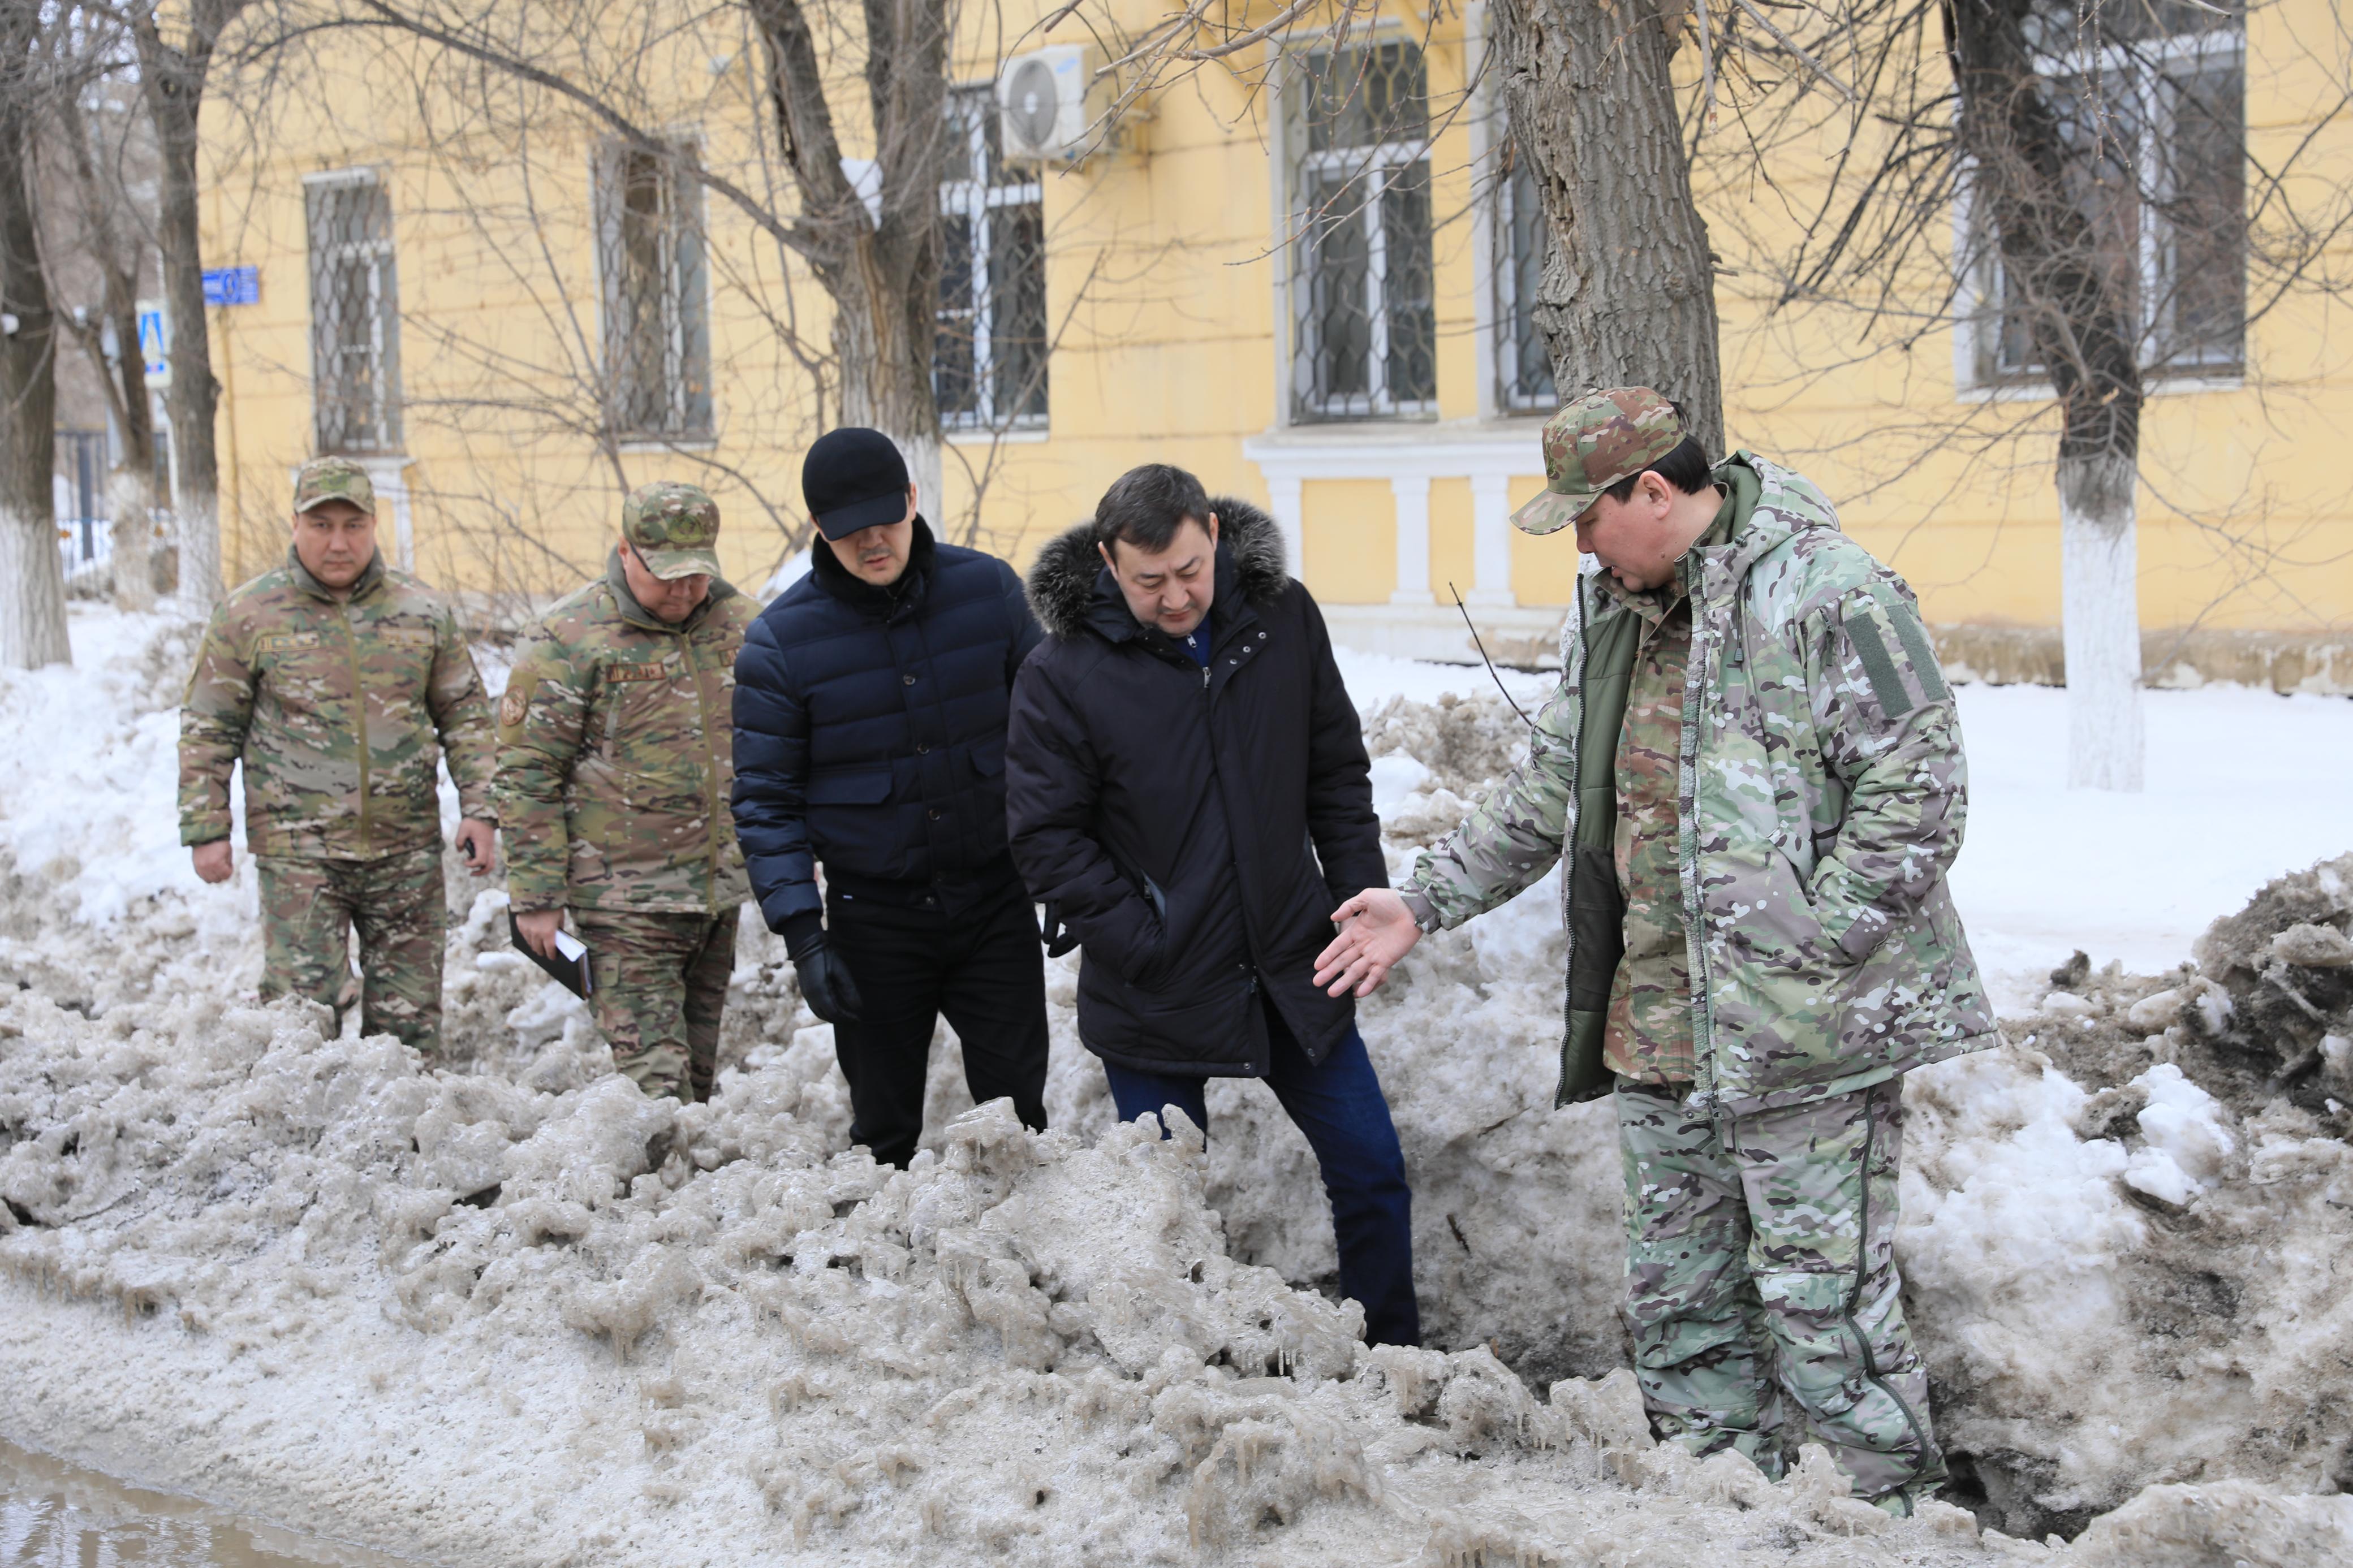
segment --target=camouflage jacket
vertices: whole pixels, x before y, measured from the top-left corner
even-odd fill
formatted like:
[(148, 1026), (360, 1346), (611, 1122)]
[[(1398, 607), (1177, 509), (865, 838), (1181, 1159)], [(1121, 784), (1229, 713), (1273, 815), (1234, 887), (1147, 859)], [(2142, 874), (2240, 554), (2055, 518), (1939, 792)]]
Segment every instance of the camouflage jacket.
[(290, 550), (285, 564), (236, 589), (215, 609), (182, 702), (179, 748), (181, 840), (193, 846), (227, 837), (232, 826), (228, 791), (233, 764), (243, 763), (248, 847), (252, 854), (367, 859), (440, 843), (436, 763), (445, 753), (466, 816), (491, 817), (491, 717), (472, 658), (448, 606), (420, 581), (374, 558), (343, 602), (314, 579)]
[[(1962, 839), (1967, 775), (1954, 704), (1903, 581), (1841, 534), (1828, 500), (1802, 477), (1741, 452), (1715, 470), (1740, 504), (1728, 542), (1693, 549), (1682, 565), (1694, 612), (1681, 739), (1677, 847), (1693, 999), (1696, 1098), (1727, 1114), (1807, 1102), (1993, 1043), (1994, 1021), (1944, 878)], [(1570, 969), (1559, 1102), (1607, 1091), (1600, 1046), (1622, 937), (1614, 864), (1614, 758), (1579, 755), (1588, 734), (1614, 752), (1638, 639), (1635, 613), (1599, 587), (1589, 566), (1563, 646), (1563, 680), (1536, 720), (1528, 758), (1456, 831), (1420, 857), (1404, 891), (1418, 918), (1451, 927), (1525, 889), (1568, 852), (1563, 882)]]
[(629, 592), (616, 551), (606, 575), (558, 602), (528, 633), (501, 704), (495, 799), (500, 808), (511, 898), (516, 910), (556, 908), (716, 913), (743, 902), (749, 889), (730, 811), (733, 664), (757, 605), (716, 579), (706, 602), (681, 624), (666, 624), (643, 610)]

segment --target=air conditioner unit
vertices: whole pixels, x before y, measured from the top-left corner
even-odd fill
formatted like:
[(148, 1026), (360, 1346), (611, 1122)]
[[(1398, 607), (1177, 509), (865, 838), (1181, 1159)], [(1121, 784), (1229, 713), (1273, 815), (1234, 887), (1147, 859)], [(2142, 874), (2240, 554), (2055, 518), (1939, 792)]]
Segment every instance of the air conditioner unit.
[(1047, 46), (1008, 58), (997, 79), (1002, 157), (1008, 163), (1076, 163), (1108, 146), (1111, 128), (1100, 123), (1115, 96), (1112, 79), (1095, 75), (1103, 63), (1101, 50), (1092, 44)]

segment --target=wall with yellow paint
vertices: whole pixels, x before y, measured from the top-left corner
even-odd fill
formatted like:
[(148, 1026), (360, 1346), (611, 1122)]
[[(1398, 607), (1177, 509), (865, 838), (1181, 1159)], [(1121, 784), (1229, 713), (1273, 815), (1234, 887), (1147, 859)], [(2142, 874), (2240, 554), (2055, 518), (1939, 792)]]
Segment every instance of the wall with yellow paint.
[[(601, 344), (590, 175), (596, 136), (569, 111), (550, 104), (525, 142), (486, 146), (467, 139), (461, 102), (419, 110), (416, 58), (385, 70), (381, 47), (328, 44), (318, 58), (329, 81), (253, 140), (237, 116), (210, 117), (209, 261), (260, 268), (261, 303), (214, 312), (232, 571), (251, 574), (277, 557), (286, 476), (311, 446), (303, 175), (363, 164), (381, 169), (392, 191), (398, 258), (408, 487), (418, 568), (455, 587), (539, 595), (598, 567), (626, 487), (656, 477), (695, 478), (721, 497), (729, 570), (756, 584), (780, 563), (798, 519), (798, 458), (832, 405), (806, 360), (826, 351), (827, 302), (804, 268), (740, 211), (706, 195), (717, 426), (711, 441), (603, 452), (590, 433)], [(1046, 535), (1089, 513), (1104, 485), (1134, 462), (1174, 460), (1221, 489), (1278, 507), (1293, 448), (1362, 437), (1343, 465), (1290, 479), (1305, 581), (1333, 605), (1387, 605), (1402, 583), (1393, 478), (1428, 473), (1428, 582), (1437, 609), (1476, 579), (1480, 473), (1509, 466), (1509, 505), (1535, 490), (1535, 419), (1496, 417), (1481, 342), (1492, 279), (1480, 267), (1487, 213), (1479, 115), (1461, 111), (1478, 16), (1418, 20), (1398, 6), (1385, 36), (1422, 37), (1439, 123), (1431, 150), (1439, 403), (1435, 419), (1374, 426), (1289, 426), (1282, 391), (1289, 307), (1277, 298), (1286, 236), (1264, 56), (1205, 67), (1153, 96), (1139, 146), (1042, 176), (1048, 316), (1055, 332), (1046, 430), (1008, 439), (952, 436), (931, 515), (945, 530), (1024, 562)], [(1760, 269), (1739, 265), (1743, 243), (1770, 248), (1812, 171), (1793, 165), (1778, 190), (1716, 175), (1703, 164), (1702, 202), (1730, 271), (1719, 281), (1727, 426), (1735, 443), (1793, 463), (1824, 484), (1854, 534), (1908, 575), (1934, 620), (2051, 626), (2058, 619), (2058, 544), (2047, 411), (2031, 400), (1990, 405), (1957, 388), (1951, 332), (1856, 357), (1848, 323), (1771, 315)], [(2148, 624), (2315, 628), (2353, 622), (2353, 513), (2326, 458), (2353, 417), (2338, 306), (2296, 295), (2251, 328), (2244, 381), (2155, 396), (2146, 414), (2141, 541), (2143, 619)], [(706, 166), (746, 182), (775, 167), (755, 56), (733, 30), (681, 8), (679, 31), (636, 70), (652, 121), (699, 138)], [(2326, 75), (2301, 47), (2323, 0), (2284, 0), (2249, 23), (2249, 149), (2263, 160), (2305, 134)], [(1498, 547), (1519, 605), (1565, 604), (1577, 569), (1571, 537), (1512, 534)], [(2348, 184), (2353, 141), (2333, 124), (2320, 131), (2316, 178)], [(2009, 435), (1933, 449), (1926, 433), (1966, 421)], [(995, 59), (976, 31), (959, 47), (967, 79), (987, 79)], [(1004, 37), (1052, 9), (1042, 0), (1010, 0)], [(1143, 0), (1114, 0), (1115, 13), (1140, 27), (1160, 13)], [(1230, 7), (1236, 23), (1277, 10), (1261, 0)]]

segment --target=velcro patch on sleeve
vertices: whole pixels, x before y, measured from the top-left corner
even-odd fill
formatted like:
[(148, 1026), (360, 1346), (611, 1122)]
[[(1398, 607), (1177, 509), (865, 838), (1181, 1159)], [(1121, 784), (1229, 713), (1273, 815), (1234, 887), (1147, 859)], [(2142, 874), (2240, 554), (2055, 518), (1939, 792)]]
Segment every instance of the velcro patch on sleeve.
[(1939, 662), (1926, 637), (1923, 624), (1908, 605), (1883, 605), (1883, 610), (1909, 657), (1916, 680), (1927, 702), (1946, 701), (1951, 693), (1942, 677)]
[(511, 728), (522, 724), (528, 712), (529, 696), (528, 690), (511, 685), (501, 699), (499, 715), (501, 725)]
[(1877, 701), (1885, 716), (1892, 721), (1909, 711), (1915, 704), (1905, 689), (1876, 624), (1867, 612), (1848, 614), (1841, 622), (1847, 637), (1863, 668)]
[(1918, 617), (1906, 602), (1892, 602), (1878, 595), (1866, 595), (1851, 603), (1841, 618), (1842, 626), (1885, 717), (1892, 721), (1922, 705), (1946, 701), (1951, 695)]

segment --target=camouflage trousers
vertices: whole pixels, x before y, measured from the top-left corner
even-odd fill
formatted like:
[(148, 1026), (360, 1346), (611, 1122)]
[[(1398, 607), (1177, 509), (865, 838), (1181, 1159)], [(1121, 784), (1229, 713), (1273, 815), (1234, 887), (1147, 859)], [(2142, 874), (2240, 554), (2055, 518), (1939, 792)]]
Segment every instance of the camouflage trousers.
[[(442, 851), (438, 845), (365, 860), (292, 856), (257, 856), (265, 944), (262, 1000), (290, 994), (314, 1000), (333, 1008), (339, 1022), (355, 999), (361, 1004), (364, 1034), (389, 1034), (430, 1057), (438, 1051), (447, 911)], [(349, 934), (355, 926), (359, 939), (361, 976), (354, 998), (349, 954)]]
[(670, 1095), (691, 1102), (707, 1100), (712, 1089), (727, 988), (733, 970), (739, 908), (716, 915), (574, 910), (574, 922), (590, 952), (593, 1012), (620, 1070), (649, 1096)]
[(1688, 1109), (1672, 1089), (1620, 1081), (1616, 1095), (1626, 1187), (1624, 1215), (1629, 1244), (1624, 1316), (1635, 1338), (1637, 1375), (1657, 1434), (1699, 1455), (1736, 1447), (1777, 1479), (1800, 1441), (1822, 1441), (1861, 1496), (1908, 1511), (1910, 1499), (1930, 1495), (1947, 1473), (1929, 1423), (1926, 1374), (1904, 1318), (1894, 1254), (1903, 1113), (1901, 1079), (1804, 1106), (1720, 1119)]

